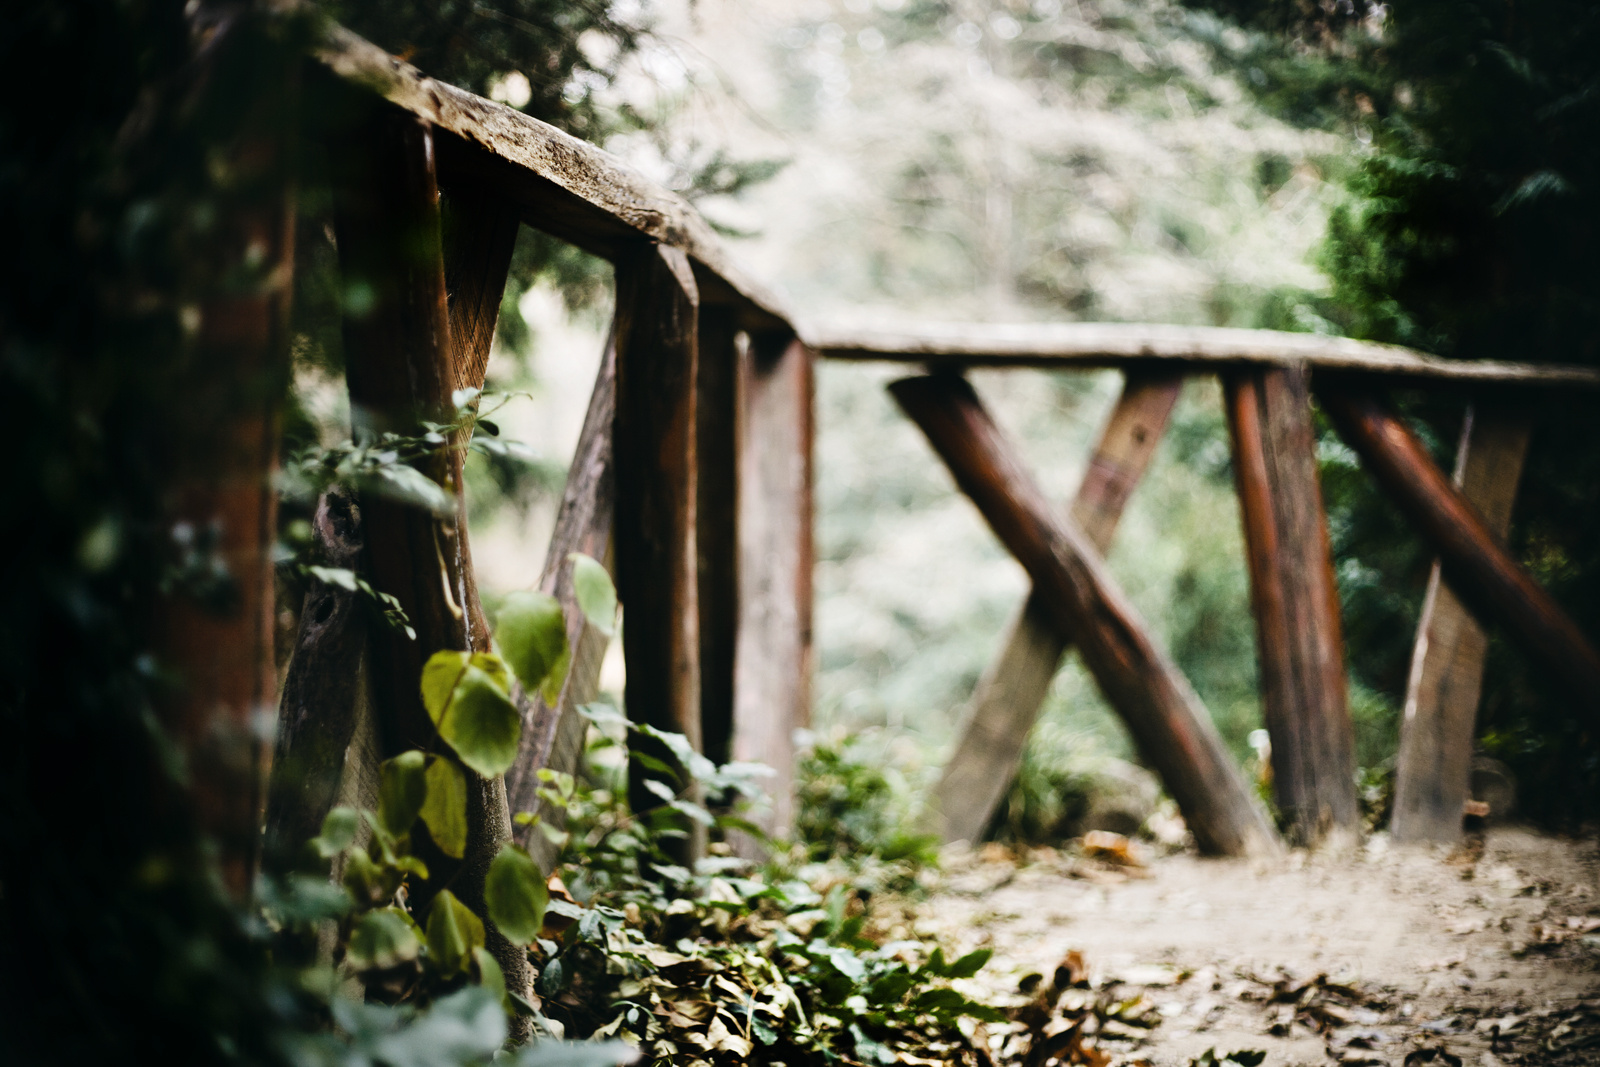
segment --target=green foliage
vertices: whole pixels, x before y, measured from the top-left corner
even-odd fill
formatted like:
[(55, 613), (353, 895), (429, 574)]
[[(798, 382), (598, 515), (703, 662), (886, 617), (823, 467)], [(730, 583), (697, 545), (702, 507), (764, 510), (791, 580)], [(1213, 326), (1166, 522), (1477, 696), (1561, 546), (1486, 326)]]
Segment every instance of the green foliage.
[(615, 589), (608, 572), (598, 561), (581, 553), (571, 553), (568, 558), (573, 563), (573, 589), (578, 606), (590, 624), (608, 637), (614, 636), (618, 604)]
[[(562, 608), (554, 596), (540, 592), (515, 592), (505, 598), (498, 613), (497, 636), (501, 649), (523, 685), (531, 691), (541, 691), (547, 704), (555, 704), (566, 675), (571, 655)], [(601, 575), (609, 588), (609, 575), (600, 567)]]
[(423, 702), (442, 739), (449, 743), (464, 764), (486, 778), (503, 774), (515, 759), (521, 734), (521, 716), (510, 697), (510, 677), (501, 658), (493, 654), (443, 651), (434, 654), (424, 666), (422, 681)]
[(880, 763), (863, 754), (858, 736), (842, 735), (836, 739), (816, 740), (798, 763), (795, 835), (811, 859), (842, 858), (849, 860), (874, 859), (900, 868), (900, 881), (912, 880), (920, 867), (933, 861), (937, 837), (915, 830), (908, 791), (892, 782)]
[(525, 946), (536, 940), (540, 933), (549, 899), (544, 876), (528, 853), (513, 845), (506, 845), (492, 862), (486, 877), (485, 896), (490, 917), (498, 928), (514, 945)]

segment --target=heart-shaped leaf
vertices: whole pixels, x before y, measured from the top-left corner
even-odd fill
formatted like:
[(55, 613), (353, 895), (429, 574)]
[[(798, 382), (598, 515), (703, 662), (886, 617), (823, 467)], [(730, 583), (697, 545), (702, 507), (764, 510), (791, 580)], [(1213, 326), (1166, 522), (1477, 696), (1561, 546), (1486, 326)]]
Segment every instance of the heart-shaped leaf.
[(426, 756), (422, 751), (411, 750), (381, 763), (377, 816), (384, 829), (393, 837), (397, 838), (408, 833), (422, 808), (427, 794), (427, 785), (425, 777)]
[(549, 897), (545, 877), (529, 854), (516, 846), (505, 845), (491, 863), (486, 876), (484, 892), (490, 919), (508, 940), (519, 946), (527, 946), (539, 937)]
[(571, 553), (567, 558), (573, 562), (573, 589), (578, 606), (589, 623), (608, 637), (614, 636), (618, 602), (615, 587), (610, 575), (602, 564), (591, 557), (581, 553)]
[(498, 615), (495, 637), (506, 659), (527, 690), (540, 692), (547, 704), (554, 704), (564, 681), (570, 657), (564, 613), (557, 598), (538, 592), (518, 592), (508, 596)]
[(501, 658), (490, 653), (439, 652), (432, 656), (424, 668), (421, 686), (424, 702), (442, 737), (455, 750), (462, 763), (484, 777), (492, 778), (505, 772), (515, 759), (522, 726), (521, 716), (509, 696), (510, 677)]
[(485, 944), (485, 929), (480, 919), (447, 890), (443, 890), (436, 897), (430, 910), (426, 930), (427, 944), (431, 959), (440, 972), (448, 977), (461, 972), (471, 957), (473, 948), (482, 948)]
[(434, 841), (445, 854), (454, 858), (463, 858), (467, 833), (466, 810), (466, 780), (461, 768), (445, 757), (434, 757), (428, 765), (425, 774), (426, 796), (419, 813)]

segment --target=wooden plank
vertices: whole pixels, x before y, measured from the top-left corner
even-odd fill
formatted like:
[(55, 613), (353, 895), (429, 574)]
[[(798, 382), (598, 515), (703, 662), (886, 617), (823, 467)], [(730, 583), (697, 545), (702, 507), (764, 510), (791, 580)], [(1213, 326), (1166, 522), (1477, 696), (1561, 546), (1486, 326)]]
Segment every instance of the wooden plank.
[(733, 755), (736, 760), (764, 763), (778, 772), (770, 784), (771, 811), (757, 814), (764, 829), (781, 837), (792, 829), (794, 817), (794, 730), (810, 726), (812, 631), (814, 382), (812, 354), (802, 342), (785, 331), (754, 332), (742, 361), (740, 389), (742, 396), (739, 432), (738, 625), (736, 657)]
[(1576, 705), (1590, 714), (1600, 709), (1600, 653), (1558, 604), (1502, 546), (1479, 511), (1435, 464), (1424, 446), (1389, 406), (1356, 389), (1330, 382), (1318, 386), (1318, 399), (1347, 443), (1362, 457), (1364, 464), (1441, 557), (1442, 578), (1481, 623), (1503, 625), (1508, 636), (1567, 688)]
[(1306, 369), (1302, 367), (1241, 369), (1224, 376), (1227, 412), (1250, 576), (1263, 713), (1271, 739), (1275, 796), (1292, 844), (1352, 844), (1360, 835), (1359, 811), (1354, 782), (1354, 736), (1347, 703), (1339, 604), (1319, 485)]
[[(978, 842), (1015, 777), (1026, 742), (1070, 642), (1051, 622), (1048, 610), (1032, 593), (1015, 611), (998, 654), (980, 679), (959, 733), (959, 740), (935, 790), (938, 831), (944, 840)], [(1182, 376), (1158, 371), (1151, 373), (1130, 371), (1091, 459), (1073, 504), (1072, 516), (1090, 542), (1102, 555), (1108, 551), (1120, 515), (1155, 451), (1182, 386)]]
[(441, 221), (450, 330), (457, 356), (452, 362), (454, 388), (481, 388), (485, 380), (501, 302), (520, 225), (519, 213), (509, 204), (485, 194), (480, 188), (467, 185), (444, 191)]
[[(696, 444), (697, 288), (685, 253), (668, 245), (644, 244), (617, 262), (615, 334), (616, 358), (616, 415), (613, 428), (616, 489), (615, 552), (618, 593), (623, 606), (627, 712), (632, 721), (683, 734), (695, 749), (701, 749), (696, 522), (697, 455)], [(644, 783), (659, 776), (635, 760), (630, 769), (630, 803), (636, 812), (662, 804)], [(635, 746), (659, 760), (671, 763), (670, 753), (658, 742), (634, 735)]]
[(734, 722), (734, 670), (738, 617), (738, 455), (739, 373), (738, 320), (726, 306), (700, 310), (697, 386), (697, 531), (699, 624), (701, 679), (701, 725), (705, 754), (719, 764), (730, 761)]
[(710, 299), (734, 301), (768, 326), (793, 321), (781, 298), (748, 275), (732, 260), (709, 225), (684, 198), (649, 181), (607, 152), (516, 110), (433, 79), (344, 28), (329, 24), (315, 50), (316, 58), (335, 75), (438, 127), (446, 174), (467, 171), (496, 194), (515, 200), (529, 223), (616, 263), (643, 237), (680, 248), (689, 255)]
[(1099, 686), (1127, 725), (1144, 759), (1159, 773), (1203, 852), (1223, 855), (1276, 854), (1278, 837), (1231, 760), (1205, 708), (1166, 653), (1150, 639), (1139, 616), (1111, 577), (1095, 548), (1070, 518), (1057, 516), (964, 379), (946, 374), (898, 381), (889, 387), (897, 402), (923, 430), (963, 490), (1034, 581), (1057, 627), (1071, 637)]
[[(460, 384), (481, 386), (482, 379), (462, 381), (458, 367), (487, 367), (487, 348), (509, 258), (484, 254), (484, 228), (464, 228), (451, 258), (468, 277), (457, 275), (458, 316), (489, 323), (466, 336), (472, 349), (458, 351), (453, 343), (431, 128), (410, 116), (386, 108), (375, 111), (346, 142), (336, 200), (336, 229), (345, 284), (368, 286), (375, 304), (365, 316), (346, 316), (344, 326), (348, 383), (353, 415), (365, 431), (419, 432), (422, 420), (453, 421), (452, 391)], [(383, 755), (433, 747), (436, 731), (421, 701), (419, 682), (425, 659), (440, 649), (486, 651), (491, 645), (472, 571), (462, 485), (463, 437), (419, 465), (425, 474), (457, 496), (456, 514), (444, 518), (369, 493), (362, 503), (371, 584), (397, 598), (417, 632), (415, 641), (389, 628), (373, 629), (371, 649), (373, 703)], [(430, 879), (412, 887), (411, 904), (424, 914), (429, 898), (447, 883), (461, 900), (483, 916), (483, 882), (490, 862), (511, 836), (504, 778), (482, 779), (468, 770), (468, 837), (465, 857), (457, 863), (436, 850), (425, 834), (412, 839), (430, 870)], [(532, 975), (526, 956), (488, 923), (488, 946), (514, 990), (530, 992)]]
[(954, 323), (922, 325), (912, 329), (813, 327), (807, 339), (823, 358), (983, 366), (1101, 367), (1140, 363), (1172, 363), (1188, 365), (1191, 371), (1207, 366), (1222, 369), (1238, 363), (1288, 367), (1305, 364), (1318, 368), (1379, 375), (1397, 380), (1600, 388), (1600, 370), (1584, 367), (1443, 359), (1401, 347), (1320, 335), (1263, 330), (1133, 323)]
[[(1396, 843), (1455, 842), (1462, 836), (1464, 802), (1468, 800), (1476, 720), (1489, 638), (1450, 588), (1441, 582), (1441, 565), (1434, 561), (1418, 628), (1401, 725), (1391, 837)], [(1465, 498), (1479, 509), (1490, 532), (1503, 544), (1509, 529), (1512, 509), (1531, 433), (1531, 424), (1525, 413), (1492, 408), (1476, 412), (1469, 406), (1464, 419), (1453, 480)]]
[[(370, 606), (360, 593), (314, 580), (305, 594), (300, 626), (281, 697), (266, 816), (264, 867), (276, 874), (301, 868), (306, 858), (306, 843), (319, 833), (323, 820), (336, 801), (360, 710), (360, 677), (364, 669)], [(359, 505), (352, 492), (337, 487), (319, 498), (312, 525), (317, 564), (359, 572), (365, 550)]]
[[(606, 564), (615, 573), (612, 550), (615, 489), (613, 431), (616, 397), (616, 352), (613, 338), (608, 337), (577, 447), (570, 468), (538, 588), (560, 599), (565, 612), (573, 655), (568, 675), (554, 708), (535, 695), (525, 721), (517, 759), (505, 777), (510, 811), (537, 813), (542, 823), (560, 829), (565, 823), (566, 811), (544, 804), (537, 795), (541, 768), (571, 774), (579, 772), (587, 721), (577, 709), (598, 696), (600, 671), (609, 639), (585, 620), (576, 603), (568, 554), (578, 551)], [(548, 873), (553, 870), (559, 853), (549, 839), (530, 824), (518, 831), (519, 841)]]

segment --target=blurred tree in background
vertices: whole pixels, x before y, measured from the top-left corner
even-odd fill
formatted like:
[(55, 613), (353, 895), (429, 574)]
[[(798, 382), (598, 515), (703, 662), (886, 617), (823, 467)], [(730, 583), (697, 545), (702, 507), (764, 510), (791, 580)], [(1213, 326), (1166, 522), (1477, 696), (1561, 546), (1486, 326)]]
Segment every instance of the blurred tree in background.
[[(1349, 183), (1353, 200), (1333, 214), (1322, 259), (1334, 285), (1327, 314), (1352, 336), (1402, 343), (1461, 359), (1493, 358), (1589, 364), (1600, 362), (1600, 262), (1592, 255), (1600, 218), (1600, 10), (1581, 0), (1399, 0), (1391, 5), (1243, 0), (1190, 0), (1263, 31), (1229, 52), (1265, 104), (1300, 122), (1352, 122), (1372, 149)], [(1512, 533), (1513, 549), (1591, 636), (1600, 634), (1600, 446), (1586, 402), (1543, 397)], [(1503, 641), (1495, 640), (1480, 718), (1483, 746), (1518, 770), (1530, 814), (1574, 824), (1594, 814), (1600, 780), (1593, 728), (1576, 720), (1565, 697)], [(1385, 665), (1382, 688), (1403, 684), (1403, 655), (1411, 615), (1377, 590), (1383, 576), (1404, 578), (1403, 589), (1416, 589), (1421, 557), (1365, 478), (1346, 473), (1344, 458), (1336, 456), (1324, 469), (1339, 548), (1352, 662)], [(1436, 402), (1409, 407), (1431, 430), (1447, 465), (1459, 415)]]

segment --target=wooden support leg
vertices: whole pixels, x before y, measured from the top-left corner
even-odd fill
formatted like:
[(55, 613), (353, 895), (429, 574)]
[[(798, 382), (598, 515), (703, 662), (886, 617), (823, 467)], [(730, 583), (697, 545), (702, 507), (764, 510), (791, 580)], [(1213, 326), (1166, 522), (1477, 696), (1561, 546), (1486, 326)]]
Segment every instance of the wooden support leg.
[(1338, 600), (1318, 478), (1305, 368), (1248, 368), (1228, 373), (1224, 380), (1237, 486), (1248, 554), (1264, 715), (1272, 743), (1272, 762), (1277, 799), (1293, 844), (1311, 846), (1333, 837), (1351, 844), (1361, 833), (1354, 777), (1354, 739), (1347, 703)]
[[(566, 811), (543, 804), (538, 795), (541, 768), (576, 774), (583, 750), (587, 722), (577, 709), (598, 696), (601, 666), (609, 639), (586, 620), (576, 604), (569, 553), (580, 552), (604, 563), (615, 573), (612, 553), (615, 489), (613, 457), (613, 428), (616, 400), (616, 351), (612, 338), (608, 338), (585, 420), (566, 481), (563, 497), (538, 588), (560, 599), (568, 622), (568, 637), (573, 654), (568, 676), (554, 708), (535, 695), (525, 720), (518, 757), (505, 777), (510, 811), (538, 813), (542, 823), (561, 829)], [(520, 832), (520, 842), (548, 873), (559, 857), (552, 841), (530, 825)]]
[[(636, 722), (683, 734), (697, 750), (701, 747), (696, 522), (696, 384), (698, 292), (687, 256), (677, 248), (649, 243), (624, 255), (616, 262), (617, 302), (614, 332), (617, 357), (614, 449), (616, 468), (616, 569), (619, 596), (623, 604), (627, 713)], [(630, 802), (638, 812), (662, 803), (644, 784), (651, 775), (635, 760), (630, 774)], [(671, 762), (666, 748), (642, 738), (639, 746), (657, 759)], [(691, 841), (690, 858), (698, 851)]]
[(764, 828), (780, 837), (792, 830), (794, 815), (794, 730), (810, 726), (812, 633), (813, 497), (813, 355), (797, 338), (782, 332), (754, 333), (743, 360), (741, 377), (742, 407), (739, 458), (738, 630), (735, 666), (734, 759), (767, 764), (778, 772), (771, 786), (772, 811)]
[[(419, 432), (421, 420), (452, 421), (454, 388), (480, 385), (514, 234), (514, 218), (459, 228), (451, 259), (463, 273), (453, 280), (457, 298), (452, 309), (447, 287), (431, 127), (412, 117), (385, 109), (375, 112), (351, 143), (337, 205), (336, 228), (346, 286), (366, 285), (374, 297), (369, 312), (345, 319), (347, 374), (353, 413), (365, 431)], [(447, 519), (369, 494), (362, 507), (371, 580), (375, 587), (396, 596), (416, 630), (415, 641), (390, 628), (373, 628), (371, 680), (380, 742), (385, 755), (431, 746), (436, 732), (419, 695), (422, 664), (436, 650), (488, 650), (489, 636), (472, 573), (461, 485), (463, 439), (429, 459), (423, 472), (457, 496), (458, 512)], [(488, 865), (511, 835), (504, 779), (482, 780), (469, 772), (467, 851), (459, 864), (432, 849), (424, 834), (416, 839), (432, 875), (411, 897), (418, 908), (447, 881), (465, 904), (484, 915), (482, 888)], [(531, 989), (531, 972), (525, 955), (489, 925), (488, 947), (514, 990)], [(452, 319), (462, 323), (469, 351), (457, 351), (452, 342)]]
[(701, 719), (705, 754), (720, 765), (731, 760), (734, 719), (734, 667), (738, 620), (738, 444), (739, 374), (738, 325), (731, 307), (710, 306), (701, 308), (697, 384), (697, 445), (698, 467), (697, 508), (698, 594), (701, 677)]
[(1222, 855), (1275, 854), (1279, 847), (1277, 836), (1226, 751), (1203, 705), (1171, 660), (1149, 637), (1140, 618), (1110, 575), (1095, 548), (1072, 520), (1055, 514), (964, 378), (942, 375), (896, 381), (889, 389), (901, 406), (923, 430), (964, 491), (1033, 580), (1057, 627), (1071, 638), (1107, 699), (1123, 718), (1144, 758), (1155, 768), (1179, 806), (1202, 852)]
[[(1401, 726), (1391, 838), (1398, 843), (1455, 842), (1461, 837), (1464, 804), (1468, 797), (1476, 719), (1488, 642), (1487, 635), (1441, 578), (1441, 565), (1434, 562), (1418, 628)], [(1476, 412), (1468, 408), (1458, 447), (1454, 481), (1468, 501), (1478, 507), (1491, 533), (1499, 540), (1505, 539), (1530, 435), (1530, 422), (1521, 415), (1491, 410)]]
[(1563, 683), (1578, 706), (1590, 714), (1600, 711), (1600, 654), (1566, 613), (1499, 542), (1479, 511), (1433, 462), (1425, 447), (1386, 404), (1349, 387), (1331, 383), (1318, 389), (1319, 399), (1347, 443), (1362, 457), (1364, 464), (1439, 554), (1443, 580), (1482, 624), (1499, 623), (1527, 654)]
[[(1048, 611), (1032, 593), (1015, 612), (1000, 649), (977, 686), (952, 756), (946, 764), (935, 793), (942, 838), (947, 841), (978, 841), (1015, 777), (1027, 740), (1069, 643), (1051, 622)], [(1073, 517), (1098, 552), (1106, 553), (1123, 509), (1155, 451), (1183, 382), (1180, 374), (1129, 372), (1121, 395), (1102, 434), (1072, 508)]]

